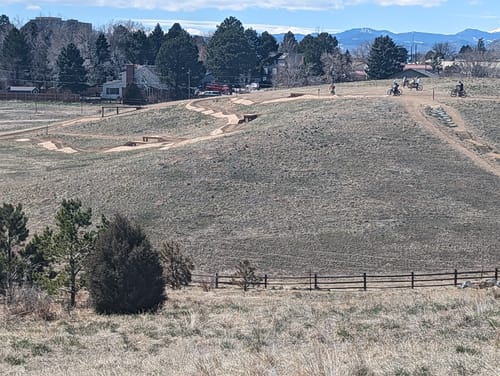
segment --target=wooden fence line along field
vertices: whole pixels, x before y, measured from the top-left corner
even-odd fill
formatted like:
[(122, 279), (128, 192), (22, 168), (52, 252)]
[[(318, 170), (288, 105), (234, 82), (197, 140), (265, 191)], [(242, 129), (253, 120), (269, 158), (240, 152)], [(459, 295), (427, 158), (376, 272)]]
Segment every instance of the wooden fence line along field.
[[(492, 279), (498, 282), (499, 268), (492, 270), (470, 271), (461, 271), (455, 270), (451, 272), (419, 273), (413, 272), (397, 274), (371, 274), (365, 273), (354, 275), (321, 275), (313, 272), (303, 276), (284, 276), (264, 274), (256, 285), (257, 287), (270, 288), (282, 288), (289, 287), (294, 289), (323, 290), (364, 290), (373, 289), (412, 288), (457, 286), (467, 281), (473, 280)], [(229, 275), (216, 273), (212, 274), (192, 274), (192, 285), (208, 285), (214, 288), (221, 288), (239, 285), (240, 278)]]
[(73, 102), (79, 102), (81, 97), (77, 94), (61, 93), (27, 93), (5, 92), (0, 92), (0, 100), (11, 100), (34, 101), (50, 101)]

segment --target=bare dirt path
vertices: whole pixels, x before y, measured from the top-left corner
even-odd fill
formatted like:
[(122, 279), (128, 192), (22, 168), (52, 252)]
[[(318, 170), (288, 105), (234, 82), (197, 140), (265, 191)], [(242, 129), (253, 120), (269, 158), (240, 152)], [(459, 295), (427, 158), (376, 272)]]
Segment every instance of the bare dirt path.
[[(401, 100), (407, 111), (416, 121), (422, 127), (447, 143), (454, 149), (471, 160), (479, 167), (499, 177), (500, 177), (500, 165), (498, 162), (500, 155), (496, 152), (485, 142), (483, 142), (465, 122), (459, 113), (455, 109), (440, 102), (439, 99), (433, 101), (431, 98), (425, 97), (419, 93), (415, 93), (415, 95), (404, 95), (398, 98)], [(437, 120), (430, 117), (425, 113), (425, 108), (428, 107), (434, 108), (439, 106), (452, 118), (455, 128), (448, 128)], [(484, 152), (484, 150), (489, 150), (489, 152)]]
[[(400, 97), (387, 97), (387, 100), (396, 100), (401, 102), (410, 116), (424, 129), (447, 143), (455, 150), (468, 158), (481, 168), (495, 175), (500, 177), (500, 156), (499, 151), (494, 151), (487, 143), (482, 141), (466, 123), (457, 110), (445, 104), (437, 98), (432, 98), (428, 92), (407, 91)], [(141, 141), (129, 142), (125, 145), (101, 150), (105, 152), (118, 152), (152, 148), (163, 150), (215, 139), (243, 129), (245, 125), (242, 114), (231, 113), (231, 106), (216, 102), (211, 98), (184, 101), (186, 109), (198, 112), (204, 115), (226, 120), (226, 124), (212, 131), (206, 135), (195, 137), (163, 137), (157, 142), (145, 142)], [(244, 105), (250, 107), (257, 103), (263, 104), (301, 100), (336, 100), (340, 98), (356, 98), (379, 97), (385, 95), (380, 93), (380, 87), (370, 87), (363, 90), (338, 96), (324, 95), (315, 95), (308, 93), (296, 95), (286, 92), (273, 92), (271, 96), (255, 95), (228, 97), (232, 103)], [(63, 129), (74, 125), (91, 121), (99, 121), (104, 119), (100, 116), (91, 116), (57, 122), (50, 125), (10, 132), (0, 133), (0, 138), (9, 138), (34, 132)], [(452, 120), (455, 127), (451, 129), (426, 113), (426, 108), (436, 108), (441, 107)], [(87, 138), (104, 139), (129, 140), (131, 136), (117, 136), (90, 134), (82, 134), (59, 132), (59, 134)], [(49, 140), (37, 144), (53, 151), (76, 152), (76, 150), (63, 146), (58, 140)], [(181, 102), (166, 102), (145, 107), (137, 111), (149, 111), (183, 103)], [(499, 101), (495, 98), (474, 98), (474, 100)], [(115, 115), (109, 115), (115, 117), (126, 116), (130, 113), (125, 112)], [(467, 100), (465, 97), (457, 100)]]

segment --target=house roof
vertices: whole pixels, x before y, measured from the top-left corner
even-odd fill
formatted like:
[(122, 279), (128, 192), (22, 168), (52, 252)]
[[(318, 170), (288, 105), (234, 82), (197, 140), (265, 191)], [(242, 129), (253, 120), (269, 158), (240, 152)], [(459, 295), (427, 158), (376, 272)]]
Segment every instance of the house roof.
[(416, 69), (412, 68), (410, 69), (406, 69), (403, 71), (395, 74), (390, 78), (401, 78), (405, 77), (409, 78), (418, 77), (433, 78), (438, 76), (437, 74), (432, 72), (432, 71), (421, 69)]

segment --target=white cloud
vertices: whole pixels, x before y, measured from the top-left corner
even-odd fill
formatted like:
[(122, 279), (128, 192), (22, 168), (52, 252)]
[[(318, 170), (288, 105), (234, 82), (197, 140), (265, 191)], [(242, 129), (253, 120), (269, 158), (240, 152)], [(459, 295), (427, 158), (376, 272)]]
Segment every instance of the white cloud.
[[(132, 20), (152, 29), (158, 22), (164, 30), (168, 30), (174, 23), (178, 23), (192, 35), (203, 35), (214, 31), (220, 23), (220, 21), (198, 21), (174, 19), (136, 19)], [(322, 29), (308, 28), (285, 25), (259, 24), (245, 23), (244, 28), (251, 28), (259, 32), (267, 31), (272, 34), (286, 33), (286, 32), (291, 31), (295, 34), (308, 34), (316, 32), (325, 32), (334, 33), (340, 31), (335, 29)]]
[(430, 7), (434, 7), (439, 6), (445, 4), (448, 0), (375, 0), (374, 2), (379, 5), (384, 6), (413, 6)]
[[(187, 0), (185, 1), (173, 0), (88, 0), (85, 3), (86, 6), (98, 6), (116, 8), (128, 8), (145, 9), (149, 10), (158, 9), (169, 11), (192, 11), (209, 8), (213, 9), (238, 11), (253, 8), (269, 9), (302, 10), (337, 10), (349, 6), (364, 4), (375, 4), (383, 6), (416, 6), (429, 7), (443, 5), (448, 0), (313, 0), (309, 1), (299, 0), (241, 0), (237, 1), (231, 0)], [(44, 4), (73, 5), (81, 5), (81, 0), (40, 0), (36, 3), (40, 6)], [(32, 0), (1, 0), (5, 4), (30, 4)]]
[(30, 11), (40, 11), (42, 9), (39, 5), (29, 4), (28, 3), (25, 8)]

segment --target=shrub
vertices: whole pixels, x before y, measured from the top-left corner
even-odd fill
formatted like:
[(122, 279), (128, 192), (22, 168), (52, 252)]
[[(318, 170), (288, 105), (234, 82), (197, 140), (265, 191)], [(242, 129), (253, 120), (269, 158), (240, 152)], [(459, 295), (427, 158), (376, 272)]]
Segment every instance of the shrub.
[(132, 225), (128, 219), (120, 215), (116, 215), (113, 221), (108, 224), (107, 228), (102, 231), (97, 238), (94, 253), (89, 257), (88, 268), (88, 285), (90, 296), (96, 312), (108, 314), (115, 313), (138, 313), (148, 311), (156, 311), (163, 303), (166, 298), (163, 271), (158, 253), (154, 250), (140, 227)]
[(179, 289), (183, 286), (187, 286), (192, 280), (192, 276), (191, 272), (195, 268), (190, 257), (183, 254), (178, 243), (171, 241), (163, 243), (163, 247), (160, 253), (160, 257), (163, 264), (166, 283), (174, 289)]
[(250, 264), (249, 260), (244, 260), (239, 263), (235, 272), (232, 277), (233, 283), (239, 286), (246, 292), (250, 286), (259, 284), (261, 280), (261, 277), (256, 276), (255, 271), (256, 268)]
[(54, 301), (47, 293), (34, 287), (22, 287), (14, 289), (10, 303), (8, 307), (8, 314), (12, 316), (31, 316), (35, 318), (47, 321), (51, 321), (56, 319), (58, 315), (58, 310)]
[(123, 103), (129, 105), (142, 105), (146, 103), (146, 101), (140, 89), (137, 85), (132, 83), (132, 84), (127, 85), (125, 93), (123, 97)]

